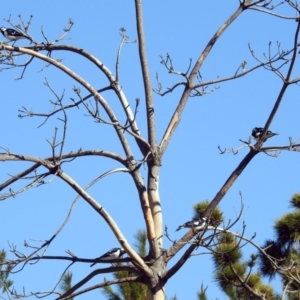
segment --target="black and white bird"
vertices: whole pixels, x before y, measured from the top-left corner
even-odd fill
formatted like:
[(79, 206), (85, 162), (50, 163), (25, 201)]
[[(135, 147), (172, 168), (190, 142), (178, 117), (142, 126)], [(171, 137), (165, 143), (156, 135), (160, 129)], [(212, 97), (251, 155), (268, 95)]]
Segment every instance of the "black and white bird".
[(11, 41), (15, 41), (21, 39), (27, 39), (31, 40), (28, 36), (14, 29), (3, 27), (1, 27), (0, 30), (4, 37), (9, 40)]
[(178, 231), (183, 228), (191, 228), (197, 231), (203, 229), (207, 224), (207, 217), (198, 217), (200, 218), (195, 218), (191, 221), (189, 221), (185, 223), (184, 224), (179, 226), (176, 230), (177, 231)]
[(93, 266), (100, 261), (110, 260), (115, 259), (122, 258), (120, 257), (126, 253), (123, 248), (114, 248), (112, 249), (101, 256), (97, 258), (96, 259), (96, 263), (95, 261), (92, 265), (91, 263), (91, 267)]
[[(252, 137), (257, 141), (259, 140), (263, 132), (264, 128), (262, 127), (255, 127), (252, 131)], [(275, 135), (279, 135), (276, 133), (274, 133), (269, 130), (266, 133), (265, 137), (263, 142), (267, 140), (269, 138)]]

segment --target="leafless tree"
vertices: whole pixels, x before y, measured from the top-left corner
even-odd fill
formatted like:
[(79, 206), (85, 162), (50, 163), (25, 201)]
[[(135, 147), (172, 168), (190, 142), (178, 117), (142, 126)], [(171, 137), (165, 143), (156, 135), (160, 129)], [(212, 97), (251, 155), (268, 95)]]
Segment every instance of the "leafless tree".
[[(57, 100), (52, 102), (54, 109), (47, 113), (38, 113), (24, 107), (20, 111), (20, 117), (42, 117), (46, 121), (54, 116), (59, 115), (63, 125), (63, 134), (60, 139), (56, 129), (53, 138), (49, 143), (52, 155), (42, 157), (9, 151), (9, 145), (1, 145), (0, 161), (5, 162), (15, 161), (31, 163), (20, 172), (11, 176), (0, 184), (0, 200), (15, 197), (33, 187), (45, 184), (46, 180), (51, 181), (54, 177), (60, 179), (69, 186), (100, 215), (110, 228), (121, 247), (125, 249), (129, 257), (119, 260), (111, 260), (110, 262), (128, 261), (129, 265), (118, 265), (94, 270), (73, 286), (67, 293), (61, 294), (54, 288), (49, 294), (57, 294), (57, 299), (69, 299), (107, 285), (125, 282), (142, 282), (149, 288), (149, 299), (165, 299), (164, 288), (168, 280), (178, 272), (198, 247), (205, 247), (213, 251), (213, 243), (220, 229), (210, 223), (204, 229), (198, 230), (192, 228), (168, 249), (163, 248), (164, 231), (159, 190), (159, 175), (162, 159), (187, 103), (190, 98), (204, 96), (210, 87), (246, 76), (260, 68), (273, 72), (281, 79), (282, 85), (266, 123), (260, 140), (254, 144), (251, 140), (243, 141), (243, 148), (248, 148), (248, 152), (217, 192), (201, 216), (211, 219), (214, 211), (224, 196), (254, 157), (260, 153), (272, 155), (284, 150), (291, 151), (300, 151), (300, 145), (291, 138), (289, 144), (276, 147), (264, 147), (263, 141), (282, 100), (289, 87), (293, 85), (299, 85), (300, 77), (292, 77), (299, 50), (299, 11), (296, 1), (286, 0), (284, 4), (293, 9), (293, 15), (285, 16), (276, 13), (276, 4), (271, 0), (239, 0), (237, 9), (214, 34), (200, 53), (195, 63), (190, 62), (190, 66), (184, 71), (176, 71), (170, 55), (162, 56), (161, 62), (169, 73), (177, 75), (182, 79), (164, 91), (158, 76), (156, 85), (150, 81), (141, 0), (135, 0), (135, 12), (140, 66), (142, 71), (147, 127), (147, 136), (142, 136), (137, 120), (138, 108), (141, 100), (136, 99), (135, 105), (131, 105), (123, 90), (119, 77), (120, 55), (123, 44), (130, 42), (123, 27), (120, 31), (121, 41), (114, 70), (110, 70), (104, 63), (92, 54), (79, 47), (59, 44), (71, 30), (73, 23), (71, 19), (61, 36), (51, 43), (44, 34), (44, 42), (40, 43), (31, 35), (31, 46), (20, 47), (6, 43), (1, 43), (1, 69), (21, 68), (21, 80), (34, 60), (39, 60), (68, 75), (76, 84), (73, 90), (76, 97), (68, 104), (64, 104), (64, 95), (58, 95), (47, 81), (46, 84)], [(227, 28), (242, 14), (249, 10), (254, 10), (258, 13), (269, 15), (275, 18), (284, 18), (288, 22), (295, 22), (295, 28), (293, 46), (288, 50), (282, 51), (279, 46), (276, 52), (260, 58), (249, 44), (249, 50), (257, 63), (246, 69), (247, 62), (243, 61), (237, 71), (229, 77), (203, 81), (200, 73), (202, 65)], [(150, 251), (147, 257), (140, 257), (134, 250), (109, 212), (87, 191), (91, 186), (103, 178), (117, 172), (126, 172), (131, 179), (137, 191), (145, 224)], [(113, 129), (123, 150), (118, 153), (101, 149), (81, 149), (66, 153), (65, 146), (68, 127), (68, 111), (83, 107), (94, 122)], [(101, 157), (117, 162), (120, 167), (106, 172), (94, 180), (87, 186), (81, 186), (64, 168), (65, 164), (84, 157)], [(70, 261), (70, 265), (80, 262), (93, 262), (93, 260), (78, 257), (69, 251), (67, 256), (46, 256), (45, 252), (60, 232), (61, 228), (48, 240), (28, 254), (21, 253), (13, 245), (11, 251), (16, 255), (15, 259), (5, 261), (15, 269), (22, 270), (29, 262), (50, 259)], [(109, 83), (99, 89), (65, 65), (63, 61), (53, 57), (62, 51), (80, 56), (97, 68), (98, 72), (104, 75)], [(156, 114), (153, 98), (154, 93), (167, 96), (180, 87), (184, 88), (172, 116), (161, 140), (157, 142)], [(82, 286), (98, 274), (117, 271), (126, 270), (132, 275), (126, 278), (103, 282), (83, 289)], [(104, 94), (108, 91), (112, 91), (122, 107), (126, 121), (122, 123)], [(29, 35), (28, 30), (32, 21), (15, 28)], [(147, 179), (143, 178), (140, 170), (142, 166), (147, 169)], [(221, 153), (241, 151), (239, 149), (221, 149)], [(182, 256), (176, 255), (183, 247), (187, 248)], [(11, 291), (14, 295), (20, 297), (28, 295)], [(172, 267), (166, 268), (169, 261), (174, 262)], [(44, 293), (35, 293), (37, 297)], [(230, 226), (222, 230), (230, 230)]]

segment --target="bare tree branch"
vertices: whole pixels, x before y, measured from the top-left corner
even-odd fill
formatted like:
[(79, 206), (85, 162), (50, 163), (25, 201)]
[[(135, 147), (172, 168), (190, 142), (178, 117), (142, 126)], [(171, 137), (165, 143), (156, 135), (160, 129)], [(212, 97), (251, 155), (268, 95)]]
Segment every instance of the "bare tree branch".
[(222, 34), (243, 11), (249, 7), (244, 3), (239, 6), (239, 7), (235, 13), (220, 27), (210, 40), (201, 54), (194, 66), (188, 78), (188, 82), (186, 85), (183, 93), (175, 111), (160, 143), (161, 154), (162, 152), (162, 155), (165, 151), (173, 133), (180, 119), (180, 117), (188, 100), (191, 91), (194, 87), (194, 81), (203, 63), (210, 52), (214, 45)]
[(144, 84), (146, 103), (147, 114), (148, 130), (148, 139), (151, 146), (153, 155), (155, 155), (156, 151), (155, 146), (156, 148), (156, 131), (154, 113), (154, 108), (152, 91), (152, 87), (150, 79), (149, 68), (147, 61), (146, 50), (146, 46), (144, 30), (142, 11), (142, 5), (141, 0), (135, 0), (136, 18), (138, 38), (139, 54), (142, 72)]
[(105, 279), (105, 282), (98, 284), (82, 290), (76, 293), (72, 293), (79, 288), (92, 278), (94, 275), (95, 270), (94, 272), (89, 275), (84, 279), (70, 289), (69, 291), (62, 295), (58, 298), (55, 299), (58, 300), (66, 300), (80, 295), (90, 291), (93, 290), (98, 289), (102, 287), (111, 285), (115, 284), (119, 284), (127, 282), (141, 282), (141, 278), (137, 276), (129, 277), (107, 281)]
[(125, 249), (127, 253), (132, 259), (141, 269), (141, 270), (149, 275), (153, 272), (149, 268), (131, 247), (121, 232), (119, 228), (115, 222), (102, 206), (94, 199), (88, 194), (70, 177), (66, 173), (62, 172), (58, 172), (57, 175), (59, 177), (63, 180), (69, 185), (84, 199), (101, 215), (110, 227), (112, 231), (115, 235), (121, 246)]

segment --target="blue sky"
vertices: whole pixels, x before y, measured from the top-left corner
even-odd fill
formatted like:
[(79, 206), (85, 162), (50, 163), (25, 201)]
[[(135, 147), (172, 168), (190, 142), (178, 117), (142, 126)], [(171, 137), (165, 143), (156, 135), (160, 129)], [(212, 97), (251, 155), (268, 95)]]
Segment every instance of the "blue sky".
[[(174, 240), (182, 236), (182, 232), (174, 232), (178, 225), (190, 219), (193, 213), (192, 206), (198, 201), (213, 198), (229, 175), (248, 151), (243, 149), (236, 155), (220, 155), (217, 147), (237, 148), (242, 145), (239, 139), (247, 140), (254, 126), (264, 126), (281, 87), (281, 80), (267, 70), (260, 69), (245, 77), (231, 82), (222, 83), (211, 93), (202, 97), (190, 99), (176, 131), (164, 156), (161, 171), (160, 191), (165, 224)], [(1, 26), (10, 26), (3, 20), (11, 16), (12, 22), (19, 23), (18, 14), (26, 21), (33, 14), (30, 34), (42, 42), (41, 26), (50, 41), (58, 37), (70, 17), (74, 22), (74, 27), (63, 44), (69, 44), (83, 48), (96, 56), (114, 73), (117, 50), (120, 40), (119, 29), (123, 26), (132, 41), (136, 38), (133, 1), (25, 1), (16, 0), (12, 9), (10, 5), (3, 5), (1, 11)], [(147, 51), (153, 87), (157, 87), (155, 77), (157, 71), (164, 89), (181, 80), (178, 76), (169, 74), (160, 63), (160, 55), (170, 54), (176, 71), (186, 71), (190, 58), (195, 61), (212, 35), (235, 10), (239, 1), (204, 1), (147, 1), (143, 2)], [(39, 128), (43, 118), (18, 118), (18, 110), (24, 106), (37, 112), (48, 112), (53, 108), (49, 100), (56, 100), (44, 83), (46, 78), (58, 95), (65, 93), (64, 101), (69, 104), (70, 98), (76, 96), (71, 88), (78, 85), (58, 70), (35, 60), (26, 72), (23, 80), (13, 80), (20, 76), (21, 70), (1, 71), (0, 76), (2, 91), (0, 146), (8, 148), (13, 152), (44, 157), (51, 155), (51, 150), (47, 141), (53, 137), (55, 125), (62, 134), (62, 122), (55, 117)], [(224, 212), (226, 220), (235, 218), (241, 207), (239, 194), (241, 190), (245, 207), (242, 219), (247, 224), (246, 236), (251, 237), (255, 231), (257, 235), (255, 240), (259, 245), (266, 238), (272, 237), (274, 220), (289, 210), (288, 201), (293, 193), (299, 192), (299, 180), (298, 169), (300, 158), (298, 153), (284, 152), (275, 158), (262, 154), (256, 156), (221, 202), (220, 207)], [(30, 190), (15, 198), (1, 202), (0, 247), (8, 249), (8, 243), (16, 245), (19, 250), (29, 253), (29, 249), (23, 247), (24, 240), (37, 246), (35, 241), (49, 239), (62, 223), (76, 194), (56, 177), (48, 184)], [(233, 75), (243, 60), (248, 60), (247, 68), (256, 65), (248, 49), (248, 42), (260, 58), (267, 52), (270, 40), (276, 52), (276, 42), (280, 40), (283, 51), (291, 47), (296, 23), (249, 10), (239, 17), (217, 42), (203, 66), (201, 73), (204, 81)], [(47, 255), (62, 255), (68, 250), (80, 257), (95, 258), (118, 244), (105, 222), (83, 200), (79, 200), (66, 227), (47, 251)], [(144, 224), (139, 203), (132, 181), (127, 174), (119, 173), (107, 177), (90, 189), (90, 193), (114, 217), (129, 242), (133, 242), (133, 236), (137, 229), (144, 229)], [(96, 124), (87, 116), (84, 108), (70, 111), (65, 152), (87, 149), (103, 149), (118, 152), (122, 151), (115, 136), (107, 126)], [(213, 284), (211, 261), (207, 254), (191, 258), (186, 264), (167, 284), (166, 293), (168, 297), (177, 295), (178, 299), (194, 299), (201, 284), (208, 285), (208, 294), (211, 299), (227, 299)], [(146, 134), (142, 81), (136, 43), (124, 45), (121, 57), (120, 81), (129, 102), (134, 105), (136, 97), (142, 99), (137, 119), (142, 133)], [(293, 86), (288, 90), (270, 129), (280, 134), (268, 141), (266, 145), (287, 145), (289, 136), (299, 139), (299, 87)], [(17, 289), (26, 288), (26, 292), (51, 289), (68, 263), (42, 261), (37, 264), (28, 266), (12, 278)], [(108, 170), (120, 166), (100, 158), (83, 158), (64, 165), (64, 170), (84, 186), (96, 177)], [(105, 77), (84, 60), (66, 52), (56, 52), (52, 56), (63, 59), (65, 64), (87, 79), (98, 89), (108, 84)], [(155, 109), (159, 142), (162, 136), (180, 96), (179, 89), (166, 97), (155, 96)], [(29, 163), (1, 163), (0, 182), (8, 178), (8, 174), (16, 174)], [(76, 264), (72, 269), (75, 283), (91, 271), (89, 264)], [(119, 115), (121, 112), (112, 93), (106, 93), (105, 97)], [(82, 295), (80, 299), (103, 299), (99, 290), (90, 294)], [(235, 228), (237, 232), (242, 232), (242, 220)], [(278, 10), (287, 14), (292, 12), (282, 6)], [(104, 278), (100, 275), (92, 284), (99, 282)], [(20, 41), (17, 45), (26, 46), (28, 42)], [(167, 249), (171, 244), (166, 239), (164, 245)], [(245, 248), (248, 254), (255, 250), (251, 248)], [(295, 77), (299, 72), (299, 64), (295, 69)]]

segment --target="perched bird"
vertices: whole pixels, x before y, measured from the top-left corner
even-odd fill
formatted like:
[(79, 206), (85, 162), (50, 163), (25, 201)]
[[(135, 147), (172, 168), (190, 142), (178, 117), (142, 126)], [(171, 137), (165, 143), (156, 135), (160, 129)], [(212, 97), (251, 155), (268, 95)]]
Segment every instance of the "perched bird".
[(1, 27), (0, 30), (4, 37), (9, 40), (11, 41), (15, 41), (21, 39), (26, 39), (24, 38), (31, 40), (28, 36), (14, 29), (3, 27)]
[(200, 230), (204, 228), (207, 224), (207, 217), (198, 217), (200, 218), (195, 218), (191, 221), (189, 221), (178, 227), (176, 230), (177, 231), (183, 228), (193, 228), (195, 230)]
[[(260, 127), (255, 127), (252, 131), (252, 137), (257, 141), (259, 140), (263, 132), (264, 128)], [(266, 133), (265, 137), (263, 142), (267, 140), (269, 138), (275, 135), (279, 135), (276, 133), (274, 133), (269, 130)]]
[(93, 266), (100, 261), (110, 260), (115, 259), (122, 258), (120, 257), (126, 253), (123, 248), (114, 248), (109, 251), (101, 256), (97, 258), (96, 259), (96, 263), (95, 261), (92, 265), (91, 263), (91, 267)]

